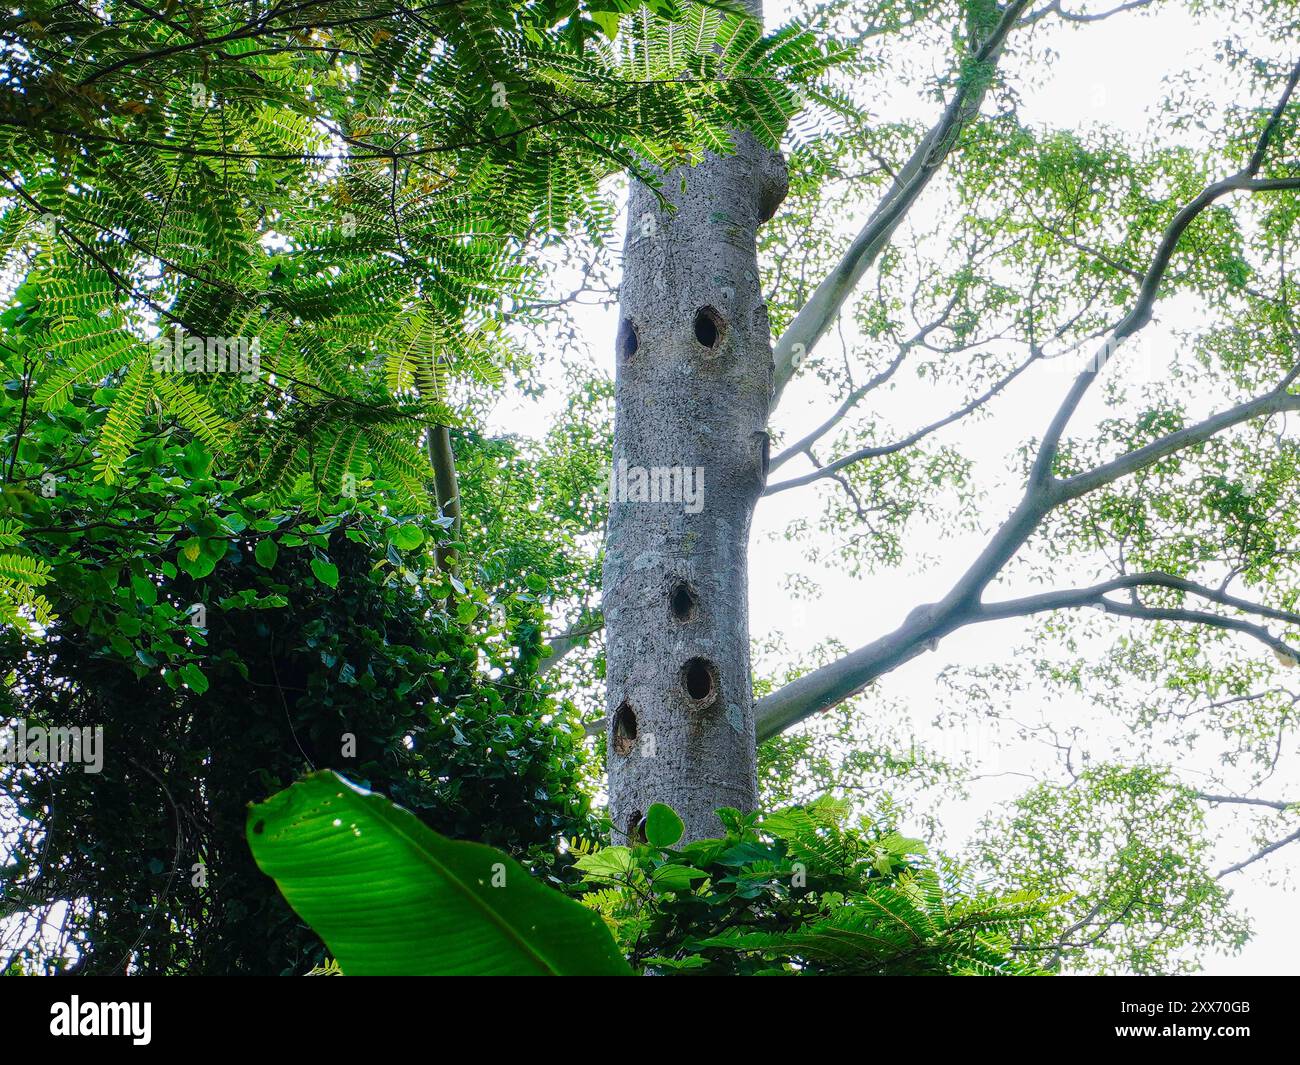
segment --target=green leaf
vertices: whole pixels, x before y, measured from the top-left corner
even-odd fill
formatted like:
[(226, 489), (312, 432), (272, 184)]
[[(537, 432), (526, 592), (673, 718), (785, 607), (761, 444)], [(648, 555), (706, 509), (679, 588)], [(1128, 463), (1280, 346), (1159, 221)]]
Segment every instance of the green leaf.
[(278, 558), (279, 547), (273, 539), (268, 537), (259, 541), (254, 552), (255, 561), (262, 567), (269, 570), (273, 568)]
[(130, 579), (132, 587), (138, 599), (146, 605), (152, 606), (156, 604), (158, 597), (157, 586), (145, 577), (134, 576)]
[(625, 847), (612, 846), (604, 848), (593, 853), (579, 856), (575, 861), (575, 866), (591, 878), (621, 882), (630, 876), (635, 866), (630, 850)]
[(418, 526), (410, 525), (397, 525), (391, 527), (387, 533), (388, 540), (401, 550), (409, 551), (420, 547), (424, 541), (424, 533)]
[(194, 579), (201, 579), (211, 574), (216, 564), (217, 559), (204, 551), (202, 541), (196, 537), (189, 539), (180, 545), (177, 556), (177, 565)]
[(617, 36), (621, 17), (616, 12), (591, 11), (589, 16), (601, 29), (610, 40), (614, 40)]
[(332, 771), (316, 772), (248, 811), (247, 838), (259, 867), (275, 880), (291, 906), (318, 933), (347, 975), (631, 975), (599, 916), (537, 881), (511, 858), (485, 845), (450, 840), (432, 831), (409, 812), (344, 780)]
[(197, 666), (192, 663), (188, 663), (180, 668), (180, 675), (185, 684), (198, 694), (203, 695), (209, 688), (209, 682), (207, 678)]
[(660, 848), (671, 847), (679, 841), (684, 833), (685, 826), (680, 817), (667, 805), (656, 803), (650, 806), (646, 814), (645, 829), (646, 840), (652, 846)]
[(339, 574), (337, 566), (325, 560), (313, 558), (310, 563), (310, 568), (318, 580), (332, 588), (337, 587)]
[(707, 879), (709, 874), (686, 865), (674, 864), (664, 864), (655, 869), (651, 875), (651, 883), (654, 890), (661, 892), (669, 892), (689, 890), (694, 881)]

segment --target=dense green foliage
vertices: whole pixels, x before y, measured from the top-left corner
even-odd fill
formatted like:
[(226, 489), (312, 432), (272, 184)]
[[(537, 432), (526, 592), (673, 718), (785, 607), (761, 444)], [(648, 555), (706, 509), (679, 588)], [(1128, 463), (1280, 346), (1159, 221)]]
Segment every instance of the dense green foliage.
[(683, 825), (667, 807), (651, 807), (644, 827), (645, 843), (634, 847), (609, 847), (579, 856), (576, 865), (585, 875), (583, 901), (604, 916), (633, 964), (652, 974), (749, 975), (1030, 975), (1038, 970), (1014, 954), (1015, 939), (1027, 925), (1052, 913), (1052, 899), (1031, 893), (997, 894), (974, 889), (948, 861), (925, 859), (925, 843), (865, 823), (852, 825), (848, 802), (826, 799), (766, 814), (721, 810), (726, 837), (693, 841), (676, 849)]
[(1195, 954), (1211, 945), (1243, 945), (1251, 927), (1232, 906), (1230, 893), (1212, 874), (1203, 805), (1194, 792), (1177, 782), (1168, 771), (1137, 767), (1095, 766), (1070, 785), (1040, 784), (1019, 797), (1008, 814), (988, 824), (980, 842), (980, 867), (1014, 878), (1028, 889), (1066, 896), (1067, 902), (1038, 917), (1025, 929), (1025, 945), (1044, 967), (1142, 974), (1196, 971)]
[[(600, 241), (613, 219), (602, 177), (625, 168), (642, 173), (730, 143), (725, 131), (739, 122), (775, 144), (795, 103), (788, 82), (820, 70), (826, 59), (807, 37), (788, 32), (766, 40), (752, 21), (705, 6), (608, 0), (591, 6), (467, 0), (408, 8), (322, 0), (292, 7), (201, 4), (154, 16), (127, 2), (88, 9), (39, 3), (5, 19), (0, 57), (0, 243), (17, 287), (1, 321), (7, 362), (33, 409), (60, 410), (79, 384), (113, 380), (120, 392), (98, 430), (94, 466), (110, 483), (156, 411), (173, 419), (223, 459), (230, 474), (272, 493), (291, 492), (302, 474), (329, 495), (376, 469), (404, 509), (426, 500), (426, 464), (417, 446), (427, 425), (457, 421), (456, 383), (493, 383), (520, 355), (502, 325), (529, 318), (539, 291), (535, 249), (573, 224)], [(22, 624), (20, 606), (38, 610), (43, 572), (14, 551), (20, 532), (0, 527), (0, 619)], [(639, 8), (621, 35), (617, 15)]]
[[(0, 719), (52, 726), (103, 725), (106, 751), (102, 772), (90, 775), (77, 765), (5, 766), (3, 824), (14, 844), (1, 884), (6, 912), (18, 906), (51, 917), (55, 941), (6, 938), (7, 948), (21, 966), (64, 965), (70, 943), (88, 971), (193, 972), (294, 972), (319, 960), (319, 944), (293, 917), (247, 855), (243, 831), (246, 804), (288, 785), (306, 768), (334, 766), (398, 799), (444, 833), (487, 841), (529, 861), (552, 865), (557, 834), (597, 831), (584, 792), (588, 768), (573, 715), (536, 685), (541, 607), (527, 592), (450, 582), (435, 570), (433, 547), (446, 535), (445, 522), (395, 514), (379, 504), (370, 486), (321, 510), (315, 493), (275, 508), (222, 475), (203, 448), (176, 430), (162, 430), (106, 484), (84, 464), (62, 472), (53, 499), (16, 484), (0, 496), (39, 535), (57, 619), (35, 645), (10, 629), (0, 640), (6, 676)], [(23, 437), (23, 459), (34, 464), (90, 446), (110, 393), (61, 417), (42, 415)]]
[(381, 796), (360, 790), (333, 773), (316, 773), (248, 811), (248, 840), (260, 867), (275, 880), (295, 910), (321, 934), (342, 974), (469, 975), (630, 975), (625, 956), (646, 975), (1028, 975), (1039, 971), (1014, 957), (1015, 933), (1050, 914), (1054, 902), (1029, 893), (1000, 896), (970, 889), (950, 863), (924, 861), (924, 843), (865, 825), (848, 828), (849, 804), (828, 799), (772, 813), (719, 812), (728, 834), (676, 847), (685, 829), (679, 817), (663, 803), (649, 807), (638, 846), (598, 848), (575, 839), (582, 902), (605, 919), (601, 922), (491, 848), (445, 839)]

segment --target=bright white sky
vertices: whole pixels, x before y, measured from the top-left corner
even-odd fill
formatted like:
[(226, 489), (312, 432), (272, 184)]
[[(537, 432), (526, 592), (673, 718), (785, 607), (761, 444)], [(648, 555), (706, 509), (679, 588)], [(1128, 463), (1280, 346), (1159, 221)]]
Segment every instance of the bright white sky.
[[(855, 579), (840, 570), (800, 563), (783, 540), (774, 539), (793, 517), (816, 514), (818, 488), (810, 487), (773, 496), (760, 503), (751, 550), (751, 625), (755, 639), (780, 630), (796, 655), (832, 636), (855, 648), (892, 629), (917, 604), (939, 598), (984, 544), (982, 535), (943, 536), (920, 523), (911, 530), (913, 557), (926, 563)], [(1011, 74), (1022, 99), (1021, 118), (1070, 129), (1100, 123), (1141, 135), (1162, 95), (1162, 79), (1190, 67), (1193, 57), (1210, 53), (1219, 31), (1166, 4), (1157, 17), (1120, 16), (1099, 24), (1055, 30), (1052, 44), (1059, 55), (1046, 79), (1029, 86)], [(1046, 754), (1038, 748), (996, 749), (976, 727), (962, 736), (941, 735), (930, 726), (942, 703), (952, 698), (936, 677), (943, 667), (1005, 661), (1024, 640), (1024, 623), (1007, 622), (965, 629), (946, 639), (938, 654), (922, 656), (880, 681), (882, 693), (908, 706), (917, 737), (946, 750), (974, 749), (988, 773), (1017, 772), (1043, 765)], [(987, 520), (1000, 520), (1013, 498), (1008, 456), (1025, 433), (1041, 433), (1043, 426), (1025, 419), (1045, 420), (1076, 368), (1063, 360), (1019, 382), (1001, 398), (993, 419), (954, 427), (936, 441), (959, 444), (977, 463), (976, 480), (988, 488)], [(1267, 884), (1287, 870), (1300, 872), (1300, 847), (1292, 847), (1230, 878), (1236, 900), (1254, 919), (1257, 935), (1240, 956), (1212, 959), (1206, 969), (1213, 973), (1295, 973), (1300, 955), (1300, 923), (1292, 919), (1295, 897)], [(1015, 775), (994, 777), (972, 786), (972, 800), (943, 809), (944, 847), (957, 851), (984, 812), (1023, 791), (1028, 781)], [(784, 400), (776, 422), (789, 441), (827, 417), (834, 405), (811, 381), (795, 380)], [(1053, 696), (1050, 700), (1027, 693), (1016, 714), (1022, 721), (1107, 728), (1091, 707)], [(922, 425), (961, 404), (927, 385), (899, 388), (887, 401), (892, 412), (906, 411), (909, 424)], [(513, 398), (501, 404), (492, 420), (495, 429), (543, 435), (555, 416), (554, 404)], [(595, 363), (611, 374), (617, 316), (612, 308), (591, 308), (582, 319)], [(878, 112), (933, 122), (937, 106), (915, 86), (902, 85), (876, 107)], [(1247, 856), (1254, 849), (1230, 814), (1212, 820), (1221, 843), (1217, 868)], [(820, 584), (820, 597), (808, 604), (790, 599), (782, 578), (794, 569)], [(1157, 360), (1177, 351), (1157, 320), (1142, 348)], [(1294, 799), (1300, 791), (1293, 758), (1290, 772), (1275, 775), (1268, 796)], [(1196, 757), (1179, 764), (1189, 783), (1213, 763), (1218, 750), (1206, 750), (1204, 770)], [(795, 4), (767, 0), (769, 26), (785, 18)], [(1224, 85), (1204, 82), (1199, 86), (1216, 101), (1232, 99)], [(1087, 582), (1093, 574), (1061, 574), (1060, 588)], [(1111, 5), (1074, 0), (1074, 10), (1103, 10)], [(858, 230), (862, 218), (847, 216), (841, 221), (846, 233)], [(1084, 432), (1091, 412), (1083, 410), (1073, 429)], [(1165, 306), (1161, 316), (1168, 323), (1173, 308)], [(794, 462), (780, 473), (802, 472)]]

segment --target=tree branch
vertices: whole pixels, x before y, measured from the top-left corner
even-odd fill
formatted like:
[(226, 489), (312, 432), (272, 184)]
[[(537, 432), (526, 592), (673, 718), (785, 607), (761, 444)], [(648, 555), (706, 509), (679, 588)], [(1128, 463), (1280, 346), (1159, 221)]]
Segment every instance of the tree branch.
[[(1011, 373), (997, 382), (982, 394), (959, 409), (921, 428), (893, 444), (863, 447), (806, 474), (767, 486), (762, 494), (766, 496), (789, 489), (802, 486), (833, 475), (846, 467), (869, 458), (883, 457), (911, 447), (927, 436), (940, 429), (967, 416), (994, 398), (1010, 384), (1040, 356), (1034, 354), (1015, 368)], [(811, 443), (801, 448), (806, 451)]]
[[(1256, 144), (1244, 170), (1210, 185), (1179, 210), (1163, 234), (1131, 308), (1109, 334), (1091, 364), (1077, 378), (1049, 426), (1038, 451), (1021, 501), (941, 602), (918, 607), (897, 630), (784, 686), (756, 703), (757, 735), (759, 742), (858, 693), (872, 680), (937, 645), (938, 639), (964, 625), (998, 616), (980, 601), (985, 588), (1028, 539), (1048, 513), (1057, 506), (1182, 449), (1201, 443), (1228, 427), (1262, 415), (1300, 409), (1300, 396), (1287, 391), (1300, 373), (1298, 365), (1273, 390), (1085, 473), (1064, 480), (1052, 477), (1051, 468), (1066, 427), (1091, 384), (1121, 343), (1149, 321), (1160, 286), (1183, 232), (1207, 207), (1229, 192), (1300, 189), (1300, 178), (1257, 178), (1272, 137), (1300, 80), (1298, 61)], [(1196, 622), (1250, 634), (1289, 659), (1298, 659), (1297, 652), (1258, 625), (1208, 612), (1140, 607), (1101, 598), (1095, 602), (1109, 613), (1145, 619)]]
[(1164, 232), (1155, 254), (1143, 278), (1135, 301), (1076, 379), (1044, 436), (1031, 475), (1031, 483), (1047, 482), (1063, 435), (1073, 415), (1104, 367), (1127, 339), (1150, 322), (1160, 286), (1183, 234), (1200, 214), (1219, 199), (1233, 191), (1271, 191), (1300, 188), (1300, 178), (1264, 179), (1256, 178), (1271, 139), (1300, 80), (1299, 61), (1289, 77), (1281, 96), (1257, 141), (1246, 167), (1237, 173), (1205, 187), (1195, 198), (1180, 209)]
[(1052, 0), (1052, 2), (1026, 16), (1021, 22), (1021, 26), (1031, 25), (1054, 13), (1065, 21), (1077, 23), (1088, 23), (1101, 21), (1122, 13), (1150, 6), (1156, 0), (1130, 0), (1104, 12), (1093, 14), (1071, 12), (1064, 9), (1061, 0)]
[[(439, 424), (430, 427), (426, 442), (428, 456), (434, 476), (436, 497), (443, 517), (452, 519), (451, 533), (453, 541), (459, 538), (461, 527), (460, 500), (454, 454), (447, 426)], [(454, 566), (454, 552), (441, 546), (436, 549), (436, 557), (439, 568), (444, 571)]]
[(1289, 810), (1296, 809), (1300, 804), (1274, 800), (1269, 800), (1250, 797), (1221, 795), (1208, 793), (1196, 792), (1195, 797), (1203, 801), (1219, 804), (1239, 804), (1261, 806), (1284, 812)]
[(1103, 598), (1096, 603), (1107, 613), (1142, 620), (1187, 622), (1239, 632), (1250, 636), (1269, 647), (1280, 657), (1293, 662), (1300, 662), (1300, 652), (1272, 634), (1262, 626), (1236, 618), (1227, 617), (1209, 612), (1179, 608), (1163, 608), (1149, 607), (1137, 604), (1120, 603)]
[(885, 383), (896, 373), (912, 350), (917, 346), (924, 343), (928, 335), (946, 323), (958, 303), (960, 293), (954, 292), (936, 318), (899, 345), (896, 354), (885, 367), (860, 386), (852, 390), (833, 414), (813, 430), (772, 458), (769, 464), (769, 475), (786, 462), (800, 454), (809, 454), (812, 447), (818, 440), (837, 425), (862, 398)]
[[(1300, 396), (1277, 390), (1166, 437), (1079, 477), (1036, 484), (1032, 480), (1020, 503), (941, 602), (917, 608), (898, 630), (790, 683), (759, 701), (756, 710), (759, 742), (859, 692), (875, 678), (915, 657), (943, 636), (971, 622), (1033, 612), (1026, 609), (1012, 610), (1010, 604), (982, 604), (980, 600), (986, 586), (1028, 539), (1048, 512), (1063, 503), (1152, 463), (1172, 452), (1201, 442), (1230, 426), (1272, 411), (1300, 409)], [(1258, 627), (1207, 613), (1196, 617), (1168, 617), (1173, 620), (1234, 622), (1221, 625), (1254, 635), (1280, 653), (1296, 658), (1297, 652)], [(1202, 589), (1213, 601), (1259, 613), (1265, 609), (1188, 582), (1184, 590)], [(1070, 593), (1051, 593), (1019, 602), (1037, 601), (1046, 604), (1050, 598), (1097, 594), (1093, 589)], [(1108, 613), (1122, 613), (1120, 606), (1106, 600)], [(1061, 601), (1059, 606), (1082, 605)]]
[(582, 645), (586, 638), (602, 630), (604, 624), (603, 617), (597, 612), (585, 613), (575, 626), (547, 641), (548, 651), (538, 665), (538, 674), (544, 674), (555, 666), (573, 650)]
[(1300, 613), (1277, 609), (1258, 604), (1190, 580), (1159, 571), (1123, 575), (1086, 588), (1047, 593), (980, 606), (977, 620), (996, 620), (1032, 614), (1049, 610), (1098, 604), (1108, 592), (1145, 587), (1162, 587), (1187, 593), (1221, 605), (1292, 625), (1300, 626)]
[(919, 608), (892, 633), (794, 681), (756, 704), (757, 731), (760, 742), (858, 693), (877, 677), (935, 647), (942, 636), (970, 624), (1027, 616), (1053, 610), (1094, 606), (1110, 614), (1138, 619), (1187, 622), (1239, 632), (1251, 636), (1288, 660), (1300, 662), (1300, 652), (1258, 624), (1206, 611), (1122, 603), (1106, 598), (1107, 592), (1142, 587), (1162, 587), (1183, 591), (1221, 605), (1300, 627), (1300, 614), (1257, 604), (1195, 582), (1164, 573), (1148, 572), (1118, 577), (1087, 588), (1050, 592), (997, 603), (986, 604), (955, 596), (963, 582), (941, 603)]
[(894, 231), (950, 153), (962, 126), (979, 110), (991, 82), (990, 66), (996, 66), (1008, 37), (1030, 0), (1014, 0), (1006, 8), (995, 28), (972, 56), (973, 63), (961, 77), (956, 92), (936, 125), (924, 136), (877, 207), (836, 266), (815, 291), (778, 340), (774, 352), (775, 367), (772, 409), (776, 408), (785, 387), (800, 363), (827, 331), (860, 280), (889, 241)]
[(1054, 480), (1048, 490), (1058, 503), (1076, 498), (1124, 476), (1136, 472), (1177, 451), (1203, 443), (1225, 429), (1258, 417), (1286, 411), (1300, 410), (1300, 395), (1286, 391), (1284, 387), (1294, 375), (1294, 369), (1279, 388), (1212, 416), (1197, 424), (1167, 435), (1141, 448), (1136, 449), (1089, 471), (1060, 480)]
[(1215, 879), (1221, 879), (1233, 873), (1241, 870), (1283, 847), (1300, 839), (1300, 829), (1288, 836), (1265, 847), (1247, 859), (1227, 867), (1216, 874)]

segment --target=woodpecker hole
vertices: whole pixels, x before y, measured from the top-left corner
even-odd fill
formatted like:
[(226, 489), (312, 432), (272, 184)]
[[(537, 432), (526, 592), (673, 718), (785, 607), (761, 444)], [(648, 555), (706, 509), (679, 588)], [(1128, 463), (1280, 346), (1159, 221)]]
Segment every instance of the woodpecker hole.
[(684, 581), (679, 581), (673, 587), (669, 596), (670, 609), (674, 618), (681, 623), (687, 623), (694, 619), (698, 602), (698, 598), (689, 584)]
[(718, 679), (716, 666), (706, 658), (694, 657), (686, 662), (682, 668), (681, 675), (682, 688), (696, 708), (701, 709), (711, 705), (717, 698)]
[(714, 308), (706, 306), (699, 309), (696, 314), (694, 321), (694, 333), (697, 341), (707, 349), (714, 350), (719, 345), (724, 327), (721, 315)]
[(614, 714), (612, 730), (612, 746), (615, 754), (625, 757), (631, 754), (635, 748), (638, 732), (637, 720), (636, 715), (628, 702), (624, 701), (618, 708)]

